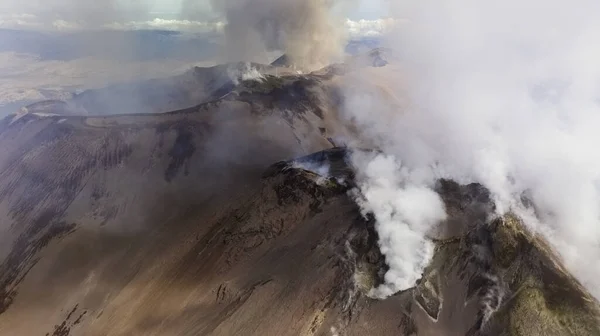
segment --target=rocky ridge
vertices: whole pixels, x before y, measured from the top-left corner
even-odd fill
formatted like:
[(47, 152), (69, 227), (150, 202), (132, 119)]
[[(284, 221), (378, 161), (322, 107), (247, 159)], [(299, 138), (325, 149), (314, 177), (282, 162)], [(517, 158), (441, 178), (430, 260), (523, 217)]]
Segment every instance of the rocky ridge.
[[(434, 257), (415, 287), (381, 301), (368, 297), (369, 290), (381, 282), (386, 271), (385, 258), (380, 254), (374, 218), (362, 216), (349, 191), (355, 187), (352, 167), (347, 163), (348, 148), (336, 147), (335, 136), (347, 132), (336, 117), (343, 99), (335, 83), (353, 68), (341, 63), (310, 74), (263, 74), (258, 78), (241, 80), (210, 101), (172, 112), (101, 116), (71, 116), (45, 111), (8, 116), (0, 124), (0, 215), (2, 219), (0, 251), (0, 334), (24, 335), (432, 335), (600, 335), (598, 302), (565, 270), (554, 250), (540, 237), (532, 235), (516, 216), (495, 217), (488, 190), (477, 184), (462, 185), (441, 179), (436, 187), (450, 216), (431, 237), (436, 245)], [(382, 67), (381, 54), (375, 51), (376, 62), (360, 65)]]

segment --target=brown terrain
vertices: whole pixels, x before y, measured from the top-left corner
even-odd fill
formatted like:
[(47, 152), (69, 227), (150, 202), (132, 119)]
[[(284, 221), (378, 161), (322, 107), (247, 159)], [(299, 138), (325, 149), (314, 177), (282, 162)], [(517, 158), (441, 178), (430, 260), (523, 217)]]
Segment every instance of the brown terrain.
[[(336, 136), (353, 134), (337, 116), (343, 99), (338, 86), (352, 75), (349, 65), (337, 65), (303, 76), (264, 66), (265, 79), (199, 86), (203, 93), (189, 92), (191, 107), (161, 114), (169, 105), (143, 113), (122, 115), (72, 116), (67, 105), (46, 104), (53, 110), (27, 111), (3, 119), (0, 130), (0, 335), (304, 335), (600, 335), (599, 304), (564, 268), (544, 239), (531, 235), (517, 217), (489, 218), (494, 209), (488, 193), (481, 185), (461, 185), (442, 179), (436, 187), (446, 204), (449, 217), (432, 238), (437, 243), (434, 258), (415, 287), (383, 300), (370, 299), (366, 292), (381, 282), (386, 269), (371, 216), (363, 217), (348, 192), (354, 185), (352, 168), (345, 162), (349, 149), (337, 146)], [(373, 52), (358, 67), (387, 67), (380, 52)], [(321, 176), (298, 163), (330, 164), (329, 176)]]
[(243, 74), (252, 69), (265, 75), (280, 75), (291, 74), (292, 70), (286, 68), (252, 63), (239, 62), (208, 67), (194, 67), (182, 74), (176, 76), (116, 84), (104, 88), (87, 90), (73, 96), (66, 101), (56, 100), (49, 100), (37, 102), (24, 107), (23, 112), (34, 113), (49, 113), (67, 115), (107, 115), (141, 113), (160, 113), (192, 107), (201, 103), (217, 99), (232, 90)]

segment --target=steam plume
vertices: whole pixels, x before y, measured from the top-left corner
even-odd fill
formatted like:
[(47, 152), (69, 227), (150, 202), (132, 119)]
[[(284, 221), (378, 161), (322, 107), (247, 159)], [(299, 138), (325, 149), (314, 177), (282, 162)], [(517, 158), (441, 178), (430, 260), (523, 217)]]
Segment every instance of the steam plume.
[(229, 61), (250, 61), (265, 62), (265, 52), (277, 50), (285, 52), (291, 61), (299, 68), (311, 70), (329, 64), (333, 58), (340, 56), (343, 50), (343, 36), (342, 32), (343, 22), (336, 22), (331, 13), (334, 2), (330, 0), (212, 0), (213, 8), (224, 14), (227, 20), (225, 28), (225, 54)]
[(357, 177), (360, 193), (356, 195), (356, 199), (364, 214), (369, 213), (374, 214), (376, 221), (376, 229), (380, 238), (379, 244), (381, 252), (386, 258), (389, 269), (385, 276), (385, 283), (380, 287), (373, 289), (370, 293), (371, 297), (384, 298), (410, 287), (420, 278), (423, 271), (433, 254), (433, 244), (425, 238), (425, 234), (437, 223), (445, 218), (445, 210), (439, 195), (426, 186), (428, 182), (420, 177), (427, 178), (427, 174), (422, 175), (417, 172), (406, 169), (393, 157), (380, 154), (375, 155), (356, 152), (352, 157), (354, 166), (358, 173)]
[[(544, 233), (558, 248), (568, 266), (596, 296), (600, 297), (600, 263), (596, 258), (600, 253), (600, 152), (596, 147), (600, 140), (600, 93), (600, 49), (597, 45), (600, 35), (600, 2), (589, 0), (577, 0), (573, 2), (529, 0), (525, 2), (517, 1), (466, 0), (450, 3), (432, 0), (395, 2), (395, 11), (410, 21), (390, 37), (390, 42), (400, 54), (405, 72), (392, 81), (391, 90), (402, 87), (409, 99), (401, 110), (395, 109), (378, 95), (354, 96), (348, 101), (346, 113), (366, 138), (387, 153), (401, 159), (404, 169), (428, 174), (418, 186), (427, 187), (426, 181), (441, 175), (462, 182), (480, 182), (492, 191), (500, 213), (511, 210), (529, 216), (528, 224), (536, 231)], [(414, 241), (416, 237), (408, 236), (389, 246), (385, 257), (392, 260), (395, 255), (405, 255), (405, 241)], [(382, 243), (391, 239), (391, 231), (406, 224), (401, 220), (380, 222)], [(361, 189), (363, 196), (374, 191), (373, 187), (381, 184), (377, 178), (366, 173)], [(537, 218), (521, 204), (521, 194), (528, 193), (535, 206)], [(425, 226), (440, 211), (434, 201), (428, 208), (433, 214), (416, 227)], [(391, 200), (397, 196), (383, 189), (369, 199), (385, 197)], [(409, 283), (391, 276), (386, 278), (390, 284)], [(423, 261), (418, 258), (412, 266), (416, 272), (422, 267)], [(399, 186), (407, 190), (410, 185)]]

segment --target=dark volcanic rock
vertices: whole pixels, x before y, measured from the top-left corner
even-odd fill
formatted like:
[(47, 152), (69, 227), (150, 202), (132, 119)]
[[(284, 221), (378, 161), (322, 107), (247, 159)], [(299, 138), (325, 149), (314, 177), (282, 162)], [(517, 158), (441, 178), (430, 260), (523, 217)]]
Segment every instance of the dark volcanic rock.
[(273, 77), (242, 81), (223, 97), (195, 107), (161, 114), (141, 114), (98, 117), (52, 116), (31, 113), (5, 118), (0, 125), (0, 335), (345, 335), (598, 335), (598, 304), (566, 270), (544, 240), (529, 233), (524, 225), (511, 215), (495, 219), (489, 192), (479, 184), (459, 185), (451, 181), (440, 180), (437, 189), (446, 205), (449, 217), (430, 237), (436, 242), (435, 256), (415, 287), (381, 301), (367, 297), (369, 290), (381, 283), (387, 268), (378, 247), (373, 216), (362, 216), (351, 195), (354, 173), (347, 163), (348, 149), (332, 147), (331, 138), (344, 131), (336, 117), (339, 98), (329, 80), (344, 73), (327, 71), (304, 75)]
[[(228, 198), (240, 190), (251, 189), (260, 183), (260, 175), (272, 162), (332, 146), (319, 128), (331, 128), (321, 117), (311, 112), (326, 108), (329, 103), (317, 97), (295, 96), (283, 97), (283, 90), (280, 97), (291, 103), (301, 99), (306, 110), (298, 109), (299, 115), (264, 108), (270, 104), (256, 97), (253, 105), (231, 98), (201, 105), (195, 108), (165, 114), (129, 115), (106, 117), (71, 117), (29, 113), (5, 118), (0, 125), (0, 141), (3, 145), (0, 154), (0, 213), (3, 233), (0, 244), (0, 320), (19, 312), (19, 302), (28, 303), (28, 294), (38, 298), (39, 304), (58, 307), (68, 304), (68, 295), (61, 294), (59, 289), (70, 284), (63, 276), (84, 280), (86, 272), (103, 273), (93, 269), (94, 264), (69, 267), (69, 261), (54, 260), (68, 270), (67, 275), (49, 270), (40, 277), (45, 265), (69, 250), (68, 246), (87, 239), (79, 237), (90, 235), (88, 243), (91, 250), (100, 249), (110, 259), (132, 247), (127, 242), (122, 249), (101, 237), (116, 235), (119, 241), (137, 235), (152, 237), (152, 232), (169, 227), (174, 236), (186, 230), (180, 222), (193, 221), (190, 212), (222, 208), (220, 204), (208, 207), (209, 203)], [(135, 268), (126, 267), (125, 273), (112, 272), (119, 282), (130, 278)], [(71, 250), (76, 260), (83, 260), (93, 255)], [(46, 323), (61, 325), (52, 316), (44, 313)], [(90, 289), (94, 298), (109, 294), (105, 291)], [(36, 288), (49, 288), (42, 296), (35, 295)], [(38, 283), (37, 279), (48, 279), (50, 285)], [(18, 324), (13, 331), (27, 326)], [(83, 304), (84, 297), (76, 302)], [(125, 258), (122, 264), (129, 265)]]

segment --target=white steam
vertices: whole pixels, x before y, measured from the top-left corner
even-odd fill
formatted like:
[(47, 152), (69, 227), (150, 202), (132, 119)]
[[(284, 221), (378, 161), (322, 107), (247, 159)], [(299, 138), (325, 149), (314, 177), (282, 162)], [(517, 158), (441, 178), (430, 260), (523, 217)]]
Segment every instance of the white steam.
[[(346, 113), (358, 125), (359, 133), (388, 154), (399, 158), (406, 169), (452, 178), (461, 182), (480, 182), (492, 191), (500, 213), (510, 210), (524, 211), (520, 196), (526, 191), (534, 204), (539, 221), (529, 221), (532, 228), (546, 234), (559, 250), (568, 266), (596, 296), (600, 296), (600, 201), (600, 151), (596, 147), (600, 142), (600, 2), (592, 0), (558, 1), (527, 0), (521, 1), (464, 0), (450, 3), (432, 0), (396, 1), (394, 11), (411, 21), (392, 34), (390, 43), (399, 52), (404, 70), (389, 90), (403, 90), (409, 99), (402, 110), (394, 109), (382, 96), (372, 95), (366, 100), (359, 96), (351, 97)], [(391, 238), (393, 230), (404, 225), (401, 220), (380, 222), (381, 241), (397, 239), (386, 252), (386, 260), (396, 255), (406, 256), (406, 246), (417, 239), (413, 236)], [(385, 198), (390, 202), (398, 196), (383, 188), (376, 175), (362, 182), (361, 194), (370, 193), (369, 201)], [(430, 206), (431, 216), (421, 217), (431, 221), (439, 212), (439, 208)], [(391, 285), (404, 280), (390, 275), (385, 278)], [(422, 268), (422, 260), (417, 258), (411, 268), (416, 271)], [(427, 227), (424, 222), (415, 226)]]
[(330, 176), (330, 168), (329, 164), (310, 161), (295, 161), (291, 164), (293, 168), (301, 169), (313, 172), (325, 178)]
[(261, 73), (259, 69), (258, 69), (250, 63), (244, 63), (238, 68), (229, 67), (227, 71), (229, 77), (235, 85), (239, 85), (242, 81), (256, 81), (260, 82), (264, 80), (265, 76)]
[(422, 275), (422, 271), (427, 265), (433, 254), (433, 243), (426, 239), (426, 233), (446, 217), (444, 205), (438, 194), (428, 187), (430, 174), (416, 171), (411, 171), (405, 167), (393, 157), (380, 154), (367, 154), (360, 152), (355, 152), (352, 156), (353, 165), (357, 172), (356, 178), (360, 192), (355, 195), (363, 214), (372, 213), (375, 217), (381, 253), (385, 256), (389, 269), (385, 276), (385, 283), (369, 293), (372, 297), (385, 298), (399, 291), (411, 288)]

